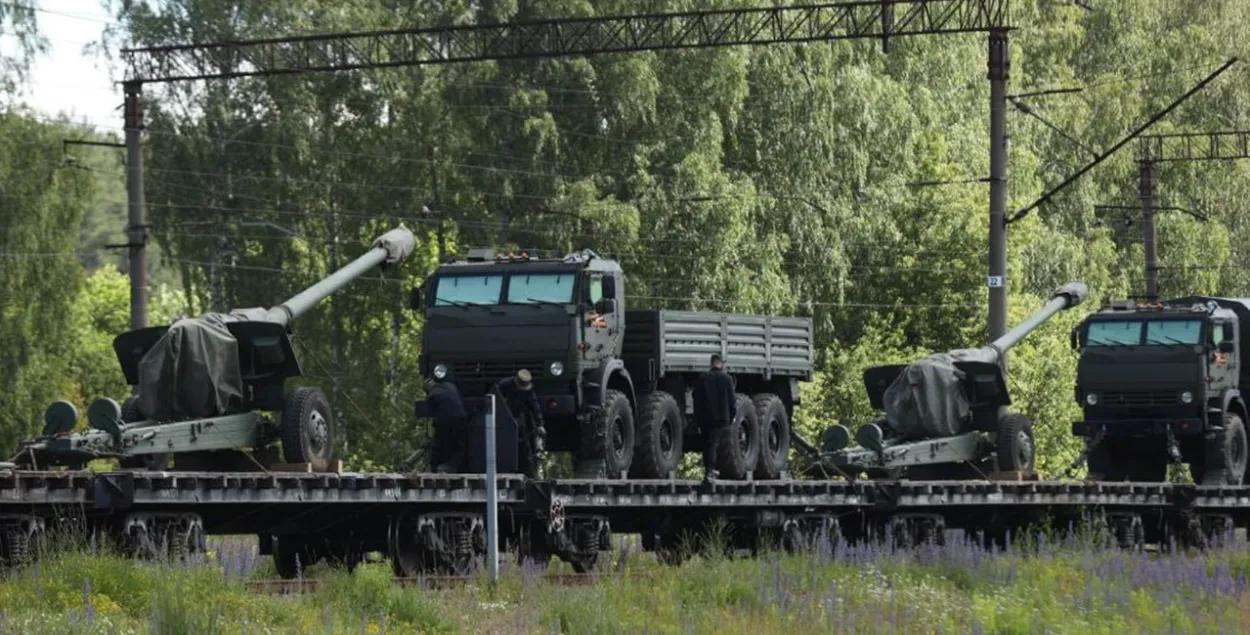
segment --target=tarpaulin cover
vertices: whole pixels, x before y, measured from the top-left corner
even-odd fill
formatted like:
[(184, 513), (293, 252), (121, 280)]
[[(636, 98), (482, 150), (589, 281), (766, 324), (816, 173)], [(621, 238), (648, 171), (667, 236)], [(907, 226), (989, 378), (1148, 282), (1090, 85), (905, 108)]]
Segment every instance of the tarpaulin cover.
[(892, 428), (904, 439), (913, 440), (952, 436), (962, 433), (963, 423), (971, 407), (962, 389), (965, 373), (954, 366), (954, 361), (963, 359), (948, 352), (929, 356), (908, 366), (886, 390), (883, 397), (886, 415)]
[(175, 322), (139, 362), (138, 408), (147, 418), (161, 420), (218, 416), (240, 411), (245, 402), (236, 340), (226, 328), (225, 323), (239, 321), (238, 317), (215, 313), (210, 313), (194, 319), (183, 319)]

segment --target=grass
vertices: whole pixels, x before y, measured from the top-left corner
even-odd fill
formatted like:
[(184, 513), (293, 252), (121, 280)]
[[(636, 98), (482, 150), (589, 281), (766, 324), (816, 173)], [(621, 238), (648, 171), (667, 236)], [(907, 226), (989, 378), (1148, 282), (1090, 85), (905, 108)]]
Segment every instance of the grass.
[(317, 565), (308, 574), (328, 579), (315, 593), (297, 597), (271, 597), (249, 592), (245, 580), (273, 577), (268, 559), (256, 556), (254, 543), (239, 539), (214, 539), (206, 562), (188, 565), (143, 563), (79, 547), (46, 554), (39, 564), (0, 575), (0, 632), (5, 633), (603, 633), (1081, 633), (1250, 633), (1250, 551), (1239, 545), (1197, 555), (1168, 555), (1098, 549), (1078, 542), (1049, 542), (1040, 537), (1028, 550), (988, 552), (959, 543), (899, 552), (879, 547), (835, 547), (807, 555), (765, 554), (751, 561), (697, 556), (680, 568), (665, 567), (627, 543), (613, 555), (612, 566), (626, 575), (606, 577), (593, 587), (561, 587), (543, 582), (535, 572), (508, 565), (496, 589), (483, 584), (436, 591), (394, 587), (385, 562), (368, 563), (351, 574)]

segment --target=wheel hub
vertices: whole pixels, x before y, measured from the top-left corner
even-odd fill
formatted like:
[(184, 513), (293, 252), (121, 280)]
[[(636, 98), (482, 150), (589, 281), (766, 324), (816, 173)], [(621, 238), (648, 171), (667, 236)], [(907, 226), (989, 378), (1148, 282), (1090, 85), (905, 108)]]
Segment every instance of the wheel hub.
[(1017, 456), (1020, 466), (1031, 466), (1034, 455), (1033, 441), (1026, 432), (1022, 431), (1017, 434)]
[(308, 441), (311, 448), (314, 452), (319, 453), (323, 451), (325, 447), (328, 435), (328, 422), (321, 412), (314, 410), (310, 415), (309, 419), (308, 434)]
[(624, 457), (624, 438), (625, 438), (623, 421), (619, 417), (613, 420), (612, 431), (612, 449), (613, 453), (618, 459)]
[(660, 448), (665, 454), (669, 453), (673, 449), (674, 433), (672, 422), (665, 420), (661, 423), (659, 436)]

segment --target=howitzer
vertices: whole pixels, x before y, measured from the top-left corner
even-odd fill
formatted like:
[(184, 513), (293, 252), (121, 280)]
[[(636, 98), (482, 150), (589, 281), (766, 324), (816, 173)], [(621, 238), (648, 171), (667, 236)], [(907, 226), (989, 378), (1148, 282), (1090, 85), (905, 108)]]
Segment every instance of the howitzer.
[(1073, 281), (1056, 290), (1041, 311), (984, 347), (934, 354), (909, 365), (887, 365), (870, 368), (864, 372), (864, 381), (871, 404), (886, 415), (857, 429), (855, 436), (856, 447), (850, 447), (851, 435), (847, 428), (838, 424), (827, 430), (822, 437), (822, 461), (841, 472), (865, 472), (899, 476), (905, 471), (909, 477), (936, 478), (975, 477), (984, 478), (993, 472), (1032, 474), (1034, 466), (1035, 447), (1031, 421), (1023, 415), (1006, 411), (1011, 402), (1006, 381), (1004, 354), (1060, 311), (1079, 305), (1087, 295), (1086, 285)]
[[(123, 467), (165, 468), (171, 456), (178, 470), (246, 469), (250, 465), (276, 462), (275, 442), (280, 441), (284, 462), (306, 464), (320, 471), (331, 462), (335, 433), (334, 416), (323, 393), (316, 388), (302, 387), (286, 393), (285, 380), (303, 374), (290, 340), (290, 322), (371, 269), (396, 265), (409, 256), (416, 245), (413, 234), (401, 226), (376, 239), (368, 252), (280, 305), (270, 308), (248, 308), (178, 320), (170, 325), (131, 330), (116, 337), (113, 344), (121, 369), (135, 393), (122, 405), (110, 398), (98, 398), (87, 407), (88, 430), (72, 432), (78, 421), (77, 408), (67, 401), (55, 401), (46, 411), (42, 437), (24, 442), (14, 460), (37, 468), (60, 464), (80, 470), (88, 460), (107, 457), (120, 458)], [(260, 412), (280, 412), (278, 422)]]

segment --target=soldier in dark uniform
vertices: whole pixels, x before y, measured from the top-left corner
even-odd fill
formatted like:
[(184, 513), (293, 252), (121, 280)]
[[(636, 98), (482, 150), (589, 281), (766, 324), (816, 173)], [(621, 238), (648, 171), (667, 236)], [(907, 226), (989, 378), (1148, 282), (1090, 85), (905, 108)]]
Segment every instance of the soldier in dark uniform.
[(537, 468), (541, 464), (545, 451), (545, 427), (540, 404), (533, 389), (531, 372), (522, 368), (512, 377), (505, 378), (496, 384), (496, 388), (517, 424), (519, 447), (519, 467), (524, 474), (531, 477), (537, 477)]
[(467, 457), (467, 448), (468, 418), (460, 392), (453, 383), (428, 379), (426, 383), (429, 414), (434, 423), (434, 432), (431, 453), (431, 463), (434, 467), (434, 471), (440, 473), (454, 473), (462, 471)]
[(711, 356), (711, 369), (699, 376), (693, 393), (695, 414), (703, 434), (705, 479), (710, 480), (718, 477), (717, 462), (717, 452), (722, 435), (732, 421), (736, 411), (736, 400), (735, 389), (732, 378), (725, 372), (723, 361), (718, 353)]

